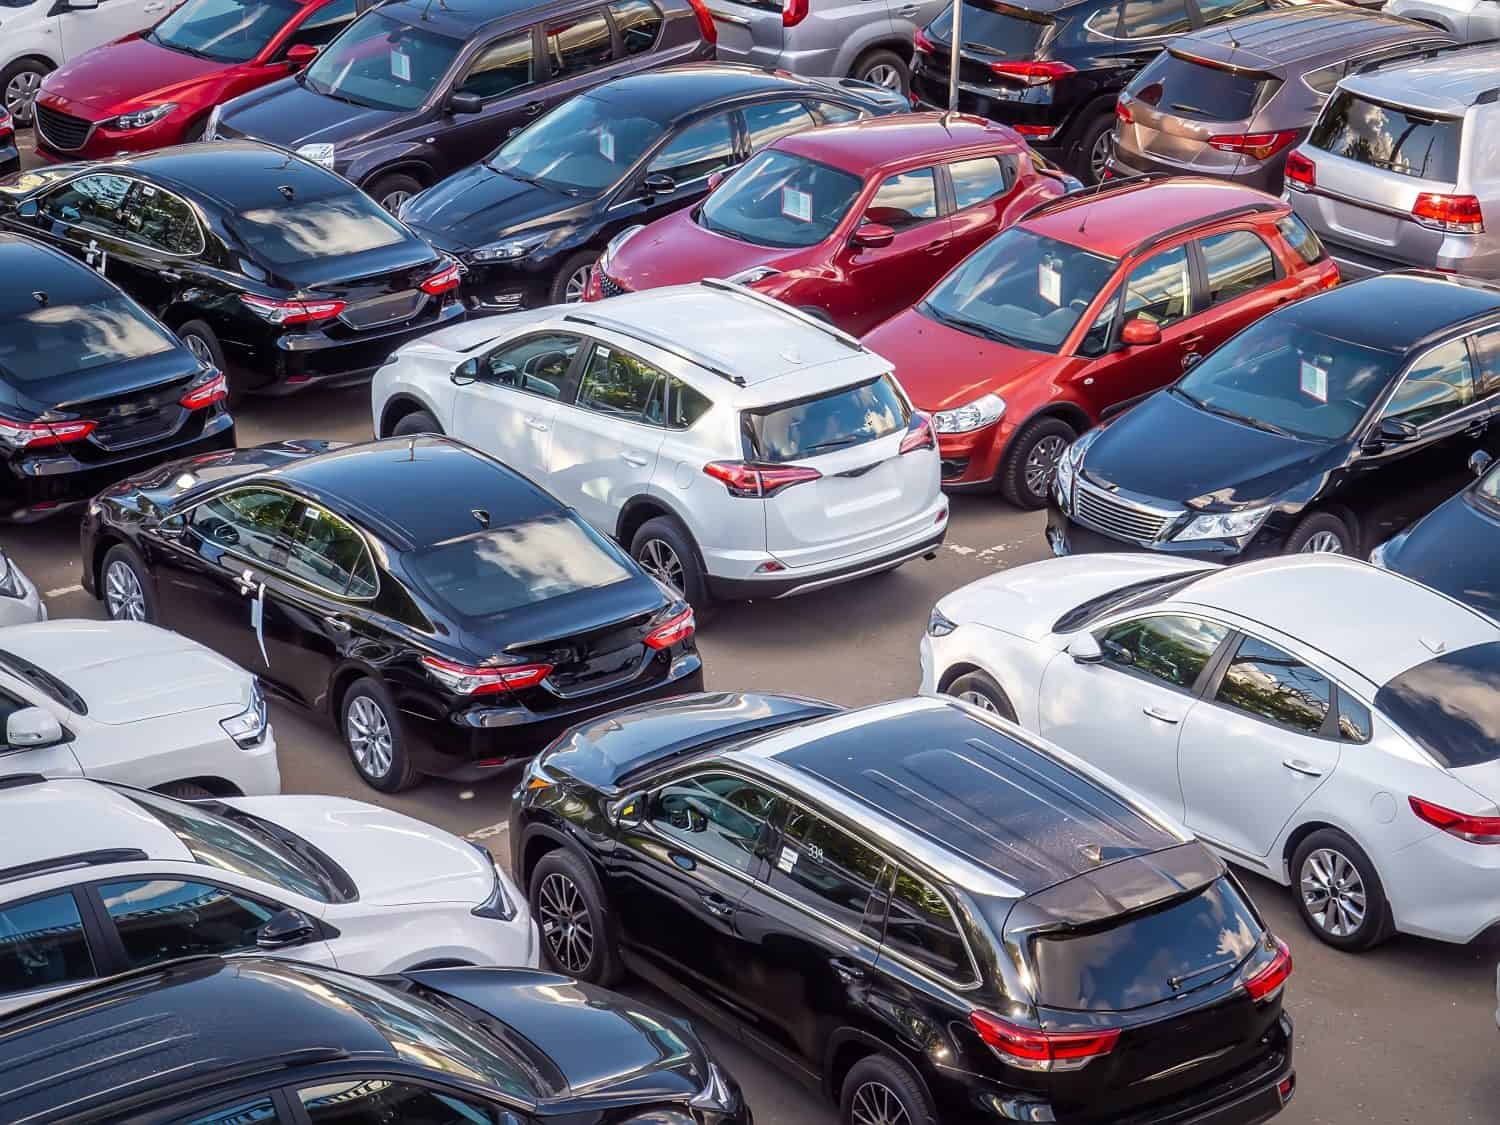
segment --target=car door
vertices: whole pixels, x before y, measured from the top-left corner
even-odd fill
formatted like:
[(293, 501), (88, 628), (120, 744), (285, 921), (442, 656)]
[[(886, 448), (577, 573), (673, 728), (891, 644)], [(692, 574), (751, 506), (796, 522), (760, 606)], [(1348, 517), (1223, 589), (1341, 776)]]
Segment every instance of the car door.
[[(384, 1074), (378, 1071), (329, 1077), (298, 1086), (289, 1098), (307, 1125), (521, 1125), (529, 1119), (466, 1091), (461, 1093), (427, 1081), (416, 1081), (401, 1075)], [(518, 1063), (510, 1064), (505, 1053), (497, 1049), (476, 1050), (476, 1044), (451, 1034), (442, 1034), (419, 1006), (403, 1012), (383, 996), (372, 995), (368, 1003), (384, 1022), (398, 1021), (403, 1033), (415, 1037), (410, 1052), (417, 1057), (444, 1060), (438, 1067), (461, 1074), (482, 1075), (519, 1099), (535, 1097), (535, 1082)], [(260, 1118), (224, 1119), (209, 1117), (201, 1125), (241, 1125), (241, 1121), (260, 1123)], [(503, 1067), (513, 1067), (514, 1077), (507, 1083), (499, 1076)]]
[[(1189, 244), (1183, 243), (1152, 254), (1130, 270), (1123, 287), (1123, 308), (1112, 337), (1116, 344), (1114, 352), (1090, 371), (1100, 403), (1113, 405), (1138, 399), (1174, 382), (1201, 357), (1207, 314), (1202, 296), (1195, 290)], [(1162, 338), (1155, 345), (1131, 346), (1119, 341), (1123, 326), (1138, 319), (1158, 328)]]
[(83, 770), (68, 741), (46, 746), (12, 746), (7, 739), (7, 724), (11, 715), (18, 711), (35, 707), (56, 715), (56, 710), (41, 699), (35, 691), (18, 680), (14, 681), (0, 662), (0, 775), (31, 773), (52, 777), (83, 776)]
[(79, 177), (39, 197), (35, 216), (27, 220), (37, 237), (77, 257), (106, 276), (110, 276), (109, 258), (120, 252), (127, 236), (126, 205), (133, 183), (129, 178), (111, 173), (99, 173)]
[(478, 114), (449, 114), (433, 138), (450, 173), (482, 159), (501, 144), (511, 132), (528, 123), (557, 101), (548, 94), (545, 63), (538, 69), (537, 29), (530, 28), (497, 36), (472, 55), (448, 94), (478, 94), (483, 104)]
[(1194, 245), (1203, 280), (1206, 314), (1197, 333), (1199, 338), (1190, 355), (1205, 356), (1231, 337), (1280, 305), (1296, 298), (1301, 290), (1297, 277), (1287, 274), (1279, 264), (1273, 250), (1258, 233), (1249, 229), (1235, 229), (1199, 238)]
[[(850, 240), (835, 252), (835, 268), (847, 281), (837, 289), (827, 310), (841, 328), (860, 336), (898, 310), (913, 304), (942, 273), (942, 263), (950, 257), (953, 228), (940, 201), (936, 168), (926, 167), (895, 173), (885, 178), (871, 197)], [(860, 231), (871, 226), (892, 231), (891, 239), (886, 245), (872, 246), (862, 243)]]
[(628, 500), (646, 492), (654, 474), (665, 433), (668, 375), (611, 343), (595, 342), (584, 365), (573, 404), (564, 402), (556, 412), (545, 484), (567, 499), (584, 518), (603, 534), (614, 535), (620, 511)]
[[(640, 178), (630, 189), (630, 197), (638, 199), (641, 210), (636, 222), (647, 223), (678, 210), (706, 193), (709, 177), (737, 166), (744, 156), (744, 144), (733, 112), (725, 111), (702, 118), (683, 128), (661, 146), (646, 164)], [(648, 191), (644, 182), (649, 176), (662, 186)]]
[(88, 983), (100, 975), (103, 958), (97, 948), (97, 935), (86, 926), (87, 906), (72, 889), (65, 888), (43, 892), (0, 904), (0, 1013), (8, 1012)]
[(160, 312), (168, 307), (206, 249), (206, 237), (194, 208), (184, 199), (151, 183), (135, 180), (120, 215), (126, 231), (119, 240), (107, 269), (108, 276), (148, 308)]
[(1002, 226), (1006, 210), (1017, 194), (1018, 172), (1016, 158), (1008, 154), (997, 154), (950, 162), (942, 168), (947, 189), (951, 196), (953, 210), (951, 216), (952, 240), (941, 260), (941, 268), (932, 275), (934, 281), (997, 233)]
[(1118, 620), (1094, 632), (1104, 657), (1096, 661), (1081, 661), (1064, 651), (1054, 657), (1043, 672), (1038, 703), (1040, 733), (1135, 790), (1167, 814), (1181, 820), (1185, 811), (1177, 761), (1180, 727), (1195, 705), (1200, 686), (1231, 630), (1218, 623), (1182, 614), (1154, 614)]
[[(1409, 363), (1371, 427), (1371, 438), (1362, 446), (1360, 464), (1365, 468), (1386, 468), (1400, 462), (1399, 475), (1388, 478), (1387, 491), (1405, 483), (1415, 489), (1437, 474), (1459, 470), (1472, 451), (1495, 437), (1492, 428), (1495, 400), (1491, 377), (1486, 376), (1484, 396), (1475, 375), (1476, 365), (1467, 339), (1457, 338), (1434, 346)], [(1376, 435), (1387, 423), (1405, 427), (1406, 440), (1380, 440)]]
[(1182, 724), (1177, 757), (1187, 826), (1212, 842), (1251, 856), (1267, 856), (1285, 825), (1306, 800), (1325, 782), (1338, 763), (1340, 747), (1333, 685), (1327, 677), (1285, 650), (1253, 637), (1243, 636), (1202, 700), (1188, 712)]
[(74, 7), (63, 0), (53, 7), (64, 61), (68, 61), (89, 50), (150, 26), (165, 16), (175, 4), (169, 0), (98, 0), (96, 5)]

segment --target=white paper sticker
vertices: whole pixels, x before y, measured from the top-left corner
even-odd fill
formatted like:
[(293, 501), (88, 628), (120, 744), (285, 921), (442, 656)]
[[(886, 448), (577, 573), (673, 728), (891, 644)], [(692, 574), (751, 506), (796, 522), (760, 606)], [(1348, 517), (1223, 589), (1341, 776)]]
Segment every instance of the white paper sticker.
[(606, 161), (613, 163), (615, 159), (615, 139), (611, 131), (604, 129), (598, 134), (598, 146), (600, 154)]
[(783, 847), (777, 862), (777, 866), (783, 873), (790, 873), (794, 867), (798, 858), (798, 853), (789, 847)]
[(812, 221), (812, 199), (810, 193), (789, 187), (783, 187), (781, 195), (781, 210), (784, 215), (797, 221), (808, 223)]
[(1321, 403), (1326, 403), (1328, 399), (1328, 371), (1302, 360), (1300, 367), (1300, 390), (1306, 395)]
[(392, 50), (390, 56), (391, 73), (398, 81), (411, 82), (411, 61), (409, 56), (400, 50)]
[(156, 189), (152, 185), (141, 184), (142, 194), (146, 197), (154, 197), (156, 193)]
[(1055, 306), (1061, 306), (1061, 275), (1057, 268), (1048, 261), (1043, 261), (1038, 268), (1038, 291), (1042, 299)]

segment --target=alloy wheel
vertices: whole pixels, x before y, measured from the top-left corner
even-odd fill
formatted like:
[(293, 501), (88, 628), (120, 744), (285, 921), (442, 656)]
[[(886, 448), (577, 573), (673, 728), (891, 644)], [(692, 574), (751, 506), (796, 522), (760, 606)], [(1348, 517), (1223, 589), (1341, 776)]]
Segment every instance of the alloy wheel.
[(587, 968), (593, 958), (594, 936), (582, 894), (574, 882), (564, 874), (555, 872), (546, 876), (539, 889), (538, 904), (542, 932), (554, 961), (571, 974), (578, 975)]
[(888, 90), (898, 92), (902, 91), (902, 77), (900, 72), (896, 67), (889, 64), (878, 64), (866, 72), (864, 80)]
[(648, 573), (667, 584), (681, 595), (685, 592), (683, 569), (683, 564), (671, 545), (660, 539), (653, 538), (646, 541), (642, 546), (638, 560)]
[(1061, 436), (1049, 435), (1040, 439), (1032, 448), (1027, 457), (1024, 470), (1025, 481), (1028, 489), (1034, 496), (1045, 497), (1055, 474), (1057, 464), (1067, 444)]
[(590, 265), (585, 265), (576, 270), (568, 277), (564, 290), (564, 303), (578, 303), (583, 301), (594, 267)]
[(346, 732), (351, 751), (359, 768), (370, 777), (382, 778), (390, 771), (393, 760), (393, 737), (390, 724), (382, 708), (369, 696), (359, 695), (349, 704), (346, 714)]
[(985, 712), (998, 715), (1002, 712), (987, 695), (976, 691), (965, 691), (958, 694), (958, 699), (974, 706)]
[(4, 90), (4, 102), (7, 109), (13, 116), (18, 124), (31, 124), (34, 104), (43, 77), (35, 71), (23, 71), (11, 77)]
[(1313, 534), (1303, 545), (1301, 549), (1301, 553), (1322, 553), (1345, 554), (1344, 544), (1336, 533), (1329, 531), (1320, 531)]
[(863, 1084), (855, 1091), (851, 1106), (851, 1114), (854, 1125), (911, 1125), (911, 1120), (898, 1095), (883, 1083), (871, 1081)]
[(1358, 931), (1364, 923), (1367, 905), (1365, 888), (1358, 870), (1350, 860), (1340, 852), (1327, 848), (1314, 851), (1306, 857), (1300, 873), (1300, 888), (1308, 914), (1322, 930), (1334, 937), (1348, 937)]
[(146, 621), (146, 609), (144, 593), (134, 569), (124, 561), (116, 560), (108, 566), (105, 576), (105, 604), (110, 619), (139, 622)]
[(1113, 133), (1107, 129), (1097, 137), (1090, 152), (1089, 161), (1089, 167), (1095, 184), (1102, 181), (1113, 147)]
[(403, 190), (397, 190), (388, 194), (380, 201), (383, 208), (393, 215), (397, 214), (404, 203), (411, 198), (413, 193)]
[(193, 356), (202, 363), (210, 367), (218, 367), (207, 341), (195, 333), (190, 333), (183, 338), (183, 342)]

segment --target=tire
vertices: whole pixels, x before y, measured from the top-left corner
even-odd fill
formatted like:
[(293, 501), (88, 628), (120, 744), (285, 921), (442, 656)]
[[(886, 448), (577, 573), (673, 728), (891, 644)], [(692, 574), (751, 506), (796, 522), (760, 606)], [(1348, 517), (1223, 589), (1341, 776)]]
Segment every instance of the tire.
[(542, 951), (547, 962), (559, 971), (601, 987), (611, 987), (623, 977), (623, 967), (619, 961), (613, 923), (607, 909), (601, 888), (585, 861), (565, 847), (546, 853), (531, 872), (527, 896), (542, 937)]
[(157, 619), (153, 585), (148, 568), (137, 552), (131, 547), (124, 544), (116, 544), (105, 555), (100, 573), (99, 595), (108, 617), (112, 620), (154, 623)]
[(244, 389), (239, 380), (231, 376), (226, 367), (222, 347), (213, 329), (205, 321), (195, 319), (184, 322), (177, 329), (177, 336), (198, 359), (211, 364), (225, 376), (228, 387), (230, 404), (236, 405), (243, 399)]
[(1017, 718), (1013, 705), (1000, 685), (984, 671), (973, 671), (959, 677), (945, 690), (947, 695), (963, 700), (1015, 723)]
[(177, 781), (158, 787), (155, 791), (163, 795), (180, 800), (188, 801), (207, 800), (214, 799), (215, 795), (209, 790), (193, 782)]
[[(1330, 946), (1348, 952), (1360, 952), (1371, 949), (1391, 936), (1394, 931), (1389, 904), (1377, 872), (1365, 852), (1348, 836), (1336, 829), (1319, 829), (1303, 839), (1293, 854), (1291, 867), (1292, 887), (1298, 911), (1313, 934)], [(1315, 912), (1315, 905), (1326, 900), (1329, 881), (1345, 889), (1345, 910)], [(1357, 889), (1363, 898), (1363, 913), (1358, 923), (1350, 927), (1348, 910), (1359, 902), (1351, 875), (1357, 879)]]
[(910, 64), (893, 50), (877, 49), (869, 52), (856, 61), (851, 76), (857, 80), (869, 82), (905, 96), (909, 92)]
[(32, 106), (42, 78), (54, 68), (44, 60), (34, 57), (28, 57), (15, 60), (0, 70), (0, 103), (12, 112), (16, 125), (31, 125), (34, 117)]
[(1304, 516), (1295, 527), (1284, 548), (1284, 554), (1311, 553), (1331, 553), (1354, 555), (1357, 547), (1356, 536), (1346, 521), (1330, 512), (1318, 511)]
[[(549, 290), (549, 302), (554, 305), (581, 302), (589, 279), (588, 271), (592, 271), (599, 259), (599, 254), (589, 251), (573, 254), (565, 260), (554, 279)], [(570, 297), (570, 293), (576, 294)]]
[(851, 1068), (844, 1082), (840, 1098), (840, 1125), (881, 1125), (889, 1121), (900, 1125), (939, 1125), (927, 1092), (908, 1067), (885, 1054), (875, 1054), (862, 1059)]
[(378, 177), (364, 186), (364, 191), (391, 214), (396, 214), (401, 204), (409, 198), (424, 189), (424, 185), (413, 176), (400, 173), (394, 173)]
[(398, 711), (387, 689), (373, 678), (365, 677), (352, 684), (340, 702), (338, 716), (340, 730), (356, 772), (366, 784), (381, 792), (395, 793), (412, 787), (419, 779), (406, 748)]
[(1040, 417), (1029, 422), (1011, 440), (1001, 463), (998, 482), (1003, 495), (1010, 503), (1024, 510), (1036, 510), (1046, 506), (1057, 460), (1077, 435), (1072, 426), (1056, 417)]
[[(1103, 166), (1095, 162), (1099, 155), (1107, 156), (1112, 144), (1115, 117), (1112, 110), (1092, 118), (1083, 130), (1072, 156), (1073, 172), (1086, 186), (1098, 183)], [(1095, 153), (1102, 146), (1102, 153)]]
[(649, 573), (673, 586), (695, 610), (708, 607), (712, 600), (698, 552), (689, 534), (675, 518), (662, 516), (649, 519), (635, 532), (630, 545), (630, 554)]
[(421, 434), (443, 434), (442, 428), (428, 411), (417, 410), (400, 418), (391, 431), (390, 436), (403, 436)]

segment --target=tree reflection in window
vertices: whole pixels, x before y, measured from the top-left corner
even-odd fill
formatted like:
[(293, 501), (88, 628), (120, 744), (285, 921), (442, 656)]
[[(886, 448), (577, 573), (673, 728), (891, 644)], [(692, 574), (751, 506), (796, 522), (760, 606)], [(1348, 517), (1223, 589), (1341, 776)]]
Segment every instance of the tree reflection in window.
[(1325, 677), (1287, 653), (1253, 638), (1246, 638), (1227, 669), (1215, 698), (1221, 703), (1305, 733), (1313, 734), (1321, 730), (1329, 708), (1330, 684)]

